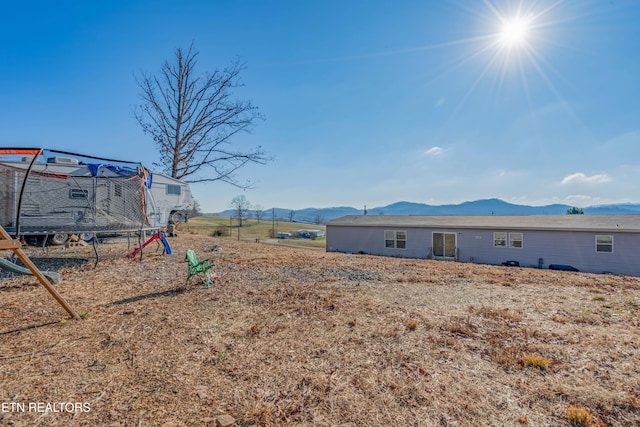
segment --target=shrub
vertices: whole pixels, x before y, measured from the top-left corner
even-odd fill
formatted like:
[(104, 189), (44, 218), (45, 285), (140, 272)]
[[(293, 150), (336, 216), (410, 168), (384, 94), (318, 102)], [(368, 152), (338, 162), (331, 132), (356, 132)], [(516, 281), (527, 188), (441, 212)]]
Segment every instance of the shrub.
[(417, 327), (417, 321), (413, 320), (408, 320), (405, 325), (407, 329), (411, 331), (415, 331)]
[(227, 236), (229, 235), (228, 228), (226, 227), (219, 227), (217, 228), (210, 233), (211, 237), (222, 237)]
[(525, 355), (522, 359), (523, 364), (526, 366), (531, 366), (536, 367), (542, 370), (546, 370), (551, 363), (552, 365), (552, 361), (543, 357), (536, 355)]
[(570, 423), (575, 426), (586, 427), (599, 427), (604, 426), (604, 423), (600, 420), (592, 415), (589, 407), (577, 406), (573, 405), (567, 409), (567, 417)]

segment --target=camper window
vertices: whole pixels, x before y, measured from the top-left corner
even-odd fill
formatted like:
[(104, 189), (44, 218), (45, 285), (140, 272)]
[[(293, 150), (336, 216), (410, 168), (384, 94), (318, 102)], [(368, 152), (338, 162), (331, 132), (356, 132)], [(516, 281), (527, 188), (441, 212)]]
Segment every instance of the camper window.
[(167, 185), (166, 190), (166, 194), (179, 195), (181, 194), (181, 187), (178, 185)]
[(74, 188), (69, 190), (69, 198), (74, 199), (84, 199), (88, 198), (88, 190)]

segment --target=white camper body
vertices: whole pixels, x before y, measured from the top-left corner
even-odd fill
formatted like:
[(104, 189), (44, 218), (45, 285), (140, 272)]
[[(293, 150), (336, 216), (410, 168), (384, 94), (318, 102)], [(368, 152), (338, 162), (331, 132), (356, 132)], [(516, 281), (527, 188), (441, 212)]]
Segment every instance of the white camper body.
[(185, 219), (186, 212), (194, 208), (194, 202), (189, 185), (172, 177), (154, 172), (150, 175), (151, 186), (148, 190), (147, 198), (150, 202), (147, 206), (147, 215), (153, 228), (165, 227), (170, 219), (171, 212), (176, 212), (176, 216), (180, 216)]
[(93, 158), (54, 156), (43, 159), (40, 152), (35, 161), (29, 155), (17, 160), (0, 158), (0, 224), (10, 232), (25, 235), (87, 234), (101, 234), (136, 231), (154, 231), (166, 226), (172, 212), (186, 211), (193, 208), (194, 203), (188, 184), (159, 173), (151, 173), (141, 165), (129, 162), (125, 164), (97, 161)]

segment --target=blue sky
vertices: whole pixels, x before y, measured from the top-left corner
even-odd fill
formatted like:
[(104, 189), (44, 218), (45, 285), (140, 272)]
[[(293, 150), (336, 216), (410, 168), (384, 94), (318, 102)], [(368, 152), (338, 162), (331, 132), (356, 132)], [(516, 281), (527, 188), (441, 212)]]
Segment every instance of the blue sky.
[[(187, 48), (192, 41), (200, 53), (198, 67), (201, 72), (225, 67), (238, 56), (247, 65), (237, 97), (251, 99), (267, 120), (257, 123), (251, 134), (239, 135), (233, 143), (249, 148), (261, 144), (273, 157), (271, 164), (244, 168), (237, 178), (254, 181), (254, 188), (244, 191), (223, 183), (196, 184), (191, 187), (204, 212), (227, 210), (233, 197), (242, 193), (253, 205), (294, 209), (331, 206), (376, 207), (402, 200), (440, 205), (493, 197), (516, 203), (535, 205), (562, 203), (578, 206), (640, 201), (640, 2), (636, 0), (549, 0), (385, 1), (381, 0), (235, 1), (63, 1), (5, 2), (0, 20), (0, 146), (38, 146), (152, 164), (158, 158), (153, 142), (142, 133), (131, 112), (139, 100), (135, 74), (156, 73), (177, 47)], [(503, 38), (503, 22), (524, 25), (519, 41)]]

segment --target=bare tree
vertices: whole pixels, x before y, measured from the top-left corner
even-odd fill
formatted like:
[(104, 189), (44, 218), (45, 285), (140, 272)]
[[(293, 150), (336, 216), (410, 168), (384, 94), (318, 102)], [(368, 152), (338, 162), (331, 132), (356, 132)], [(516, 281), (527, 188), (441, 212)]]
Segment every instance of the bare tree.
[(260, 205), (255, 205), (254, 207), (253, 205), (254, 211), (254, 216), (257, 220), (258, 223), (260, 223), (261, 219), (264, 218), (265, 212), (262, 206)]
[(240, 132), (249, 132), (256, 119), (263, 119), (251, 101), (233, 99), (232, 91), (241, 85), (239, 81), (240, 74), (246, 67), (236, 59), (228, 68), (197, 76), (195, 71), (199, 53), (192, 44), (185, 53), (180, 47), (175, 50), (175, 62), (165, 61), (158, 76), (145, 74), (136, 80), (140, 89), (142, 104), (134, 110), (134, 115), (144, 132), (153, 138), (161, 155), (161, 165), (172, 177), (193, 183), (220, 180), (241, 188), (251, 187), (250, 181), (240, 185), (235, 176), (237, 170), (249, 163), (264, 164), (270, 160), (267, 154), (260, 146), (245, 151), (232, 147), (231, 138)]
[(191, 218), (199, 216), (202, 214), (199, 202), (196, 200), (194, 200), (194, 204), (192, 208), (188, 210), (187, 210), (186, 214), (187, 218)]
[(251, 203), (248, 201), (244, 195), (240, 195), (233, 198), (231, 202), (231, 206), (235, 211), (235, 215), (238, 219), (239, 223), (239, 227), (242, 227), (243, 218), (247, 218), (250, 212), (251, 207)]
[(288, 215), (289, 222), (293, 222), (294, 217), (295, 215), (295, 211), (293, 210), (291, 210)]

